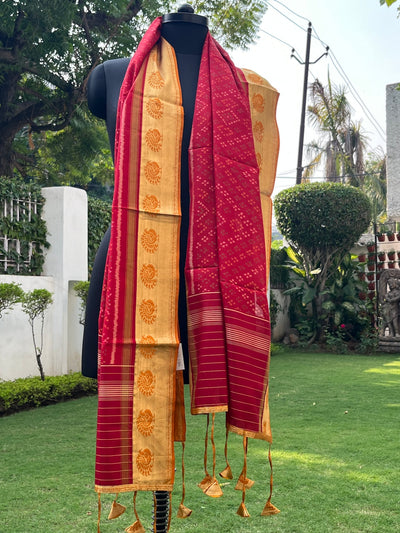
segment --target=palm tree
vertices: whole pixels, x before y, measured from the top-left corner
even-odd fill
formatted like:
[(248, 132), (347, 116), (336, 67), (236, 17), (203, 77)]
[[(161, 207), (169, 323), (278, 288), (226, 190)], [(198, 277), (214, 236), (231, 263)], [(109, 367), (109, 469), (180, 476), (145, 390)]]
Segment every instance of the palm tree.
[(320, 134), (320, 139), (309, 144), (307, 148), (307, 152), (311, 159), (303, 174), (305, 181), (312, 175), (321, 163), (325, 161), (325, 176), (327, 181), (340, 181), (358, 186), (361, 184), (364, 171), (364, 155), (366, 140), (361, 128), (361, 124), (353, 122), (351, 118), (351, 107), (346, 96), (345, 88), (341, 87), (334, 87), (329, 77), (327, 86), (325, 86), (317, 79), (310, 85), (310, 95), (312, 103), (308, 107), (308, 120), (317, 130)]
[(372, 206), (372, 220), (376, 223), (383, 222), (386, 217), (386, 199), (387, 193), (386, 170), (386, 157), (382, 150), (379, 150), (369, 154), (365, 163), (365, 176), (362, 184), (362, 188), (369, 198)]

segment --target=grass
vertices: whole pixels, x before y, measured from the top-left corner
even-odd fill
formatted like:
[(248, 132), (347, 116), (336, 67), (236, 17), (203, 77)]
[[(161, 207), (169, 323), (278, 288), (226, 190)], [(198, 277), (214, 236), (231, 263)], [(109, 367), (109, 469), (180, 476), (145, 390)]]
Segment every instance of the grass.
[[(371, 532), (394, 533), (399, 529), (399, 505), (400, 359), (398, 355), (362, 356), (288, 352), (273, 357), (271, 362), (270, 403), (273, 434), (274, 491), (273, 502), (282, 512), (272, 517), (261, 517), (260, 513), (268, 496), (267, 445), (259, 441), (249, 442), (248, 475), (257, 482), (246, 496), (246, 505), (252, 517), (245, 519), (235, 515), (242, 495), (233, 489), (235, 482), (223, 484), (224, 496), (219, 499), (206, 498), (196, 485), (202, 478), (205, 416), (188, 417), (188, 431), (185, 457), (186, 479), (186, 505), (193, 509), (193, 515), (184, 521), (175, 518), (180, 499), (180, 446), (177, 444), (177, 475), (171, 532), (222, 533), (262, 532), (287, 533)], [(97, 497), (93, 490), (93, 480), (97, 400), (92, 396), (0, 418), (0, 533), (54, 533), (94, 533), (97, 529)], [(103, 495), (102, 533), (121, 532), (134, 521), (130, 495), (122, 494), (119, 501), (128, 507), (127, 512), (115, 521), (106, 521), (112, 496)], [(229, 458), (236, 476), (242, 468), (242, 440), (231, 434)], [(224, 418), (221, 414), (216, 420), (217, 471), (223, 469)], [(144, 526), (151, 527), (151, 494), (139, 493), (138, 511)]]

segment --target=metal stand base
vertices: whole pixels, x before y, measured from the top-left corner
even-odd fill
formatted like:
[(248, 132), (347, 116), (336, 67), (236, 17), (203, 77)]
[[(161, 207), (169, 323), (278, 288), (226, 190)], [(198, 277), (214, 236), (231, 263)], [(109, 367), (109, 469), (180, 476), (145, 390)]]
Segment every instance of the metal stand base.
[(169, 528), (169, 511), (170, 499), (169, 492), (165, 491), (154, 491), (154, 503), (153, 526), (153, 531), (156, 533), (167, 533)]

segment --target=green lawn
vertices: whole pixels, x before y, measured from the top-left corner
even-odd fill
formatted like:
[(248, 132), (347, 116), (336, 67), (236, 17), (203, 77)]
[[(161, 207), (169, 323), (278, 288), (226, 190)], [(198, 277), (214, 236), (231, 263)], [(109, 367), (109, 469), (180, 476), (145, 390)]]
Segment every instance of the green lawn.
[[(223, 484), (224, 496), (219, 499), (206, 498), (196, 485), (202, 478), (205, 416), (189, 416), (186, 452), (186, 505), (194, 510), (192, 516), (184, 521), (175, 518), (180, 499), (180, 447), (177, 446), (177, 478), (171, 532), (222, 533), (266, 532), (283, 533), (372, 532), (393, 533), (399, 531), (400, 513), (399, 439), (400, 435), (400, 355), (368, 356), (288, 352), (274, 356), (271, 361), (270, 403), (273, 434), (274, 492), (273, 502), (282, 512), (272, 517), (259, 516), (268, 495), (267, 445), (259, 441), (249, 442), (248, 475), (257, 482), (245, 497), (251, 518), (240, 518), (236, 514), (242, 495), (234, 489), (235, 482)], [(96, 397), (89, 397), (20, 413), (0, 419), (0, 533), (95, 533), (97, 529), (97, 496), (93, 490), (93, 481), (96, 417)], [(106, 521), (112, 496), (103, 496), (102, 533), (121, 532), (134, 521), (130, 495), (124, 494), (119, 500), (129, 508), (126, 513), (114, 521)], [(235, 475), (239, 475), (242, 465), (242, 440), (233, 434), (230, 438), (230, 458)], [(151, 525), (151, 496), (141, 493), (138, 497), (138, 510), (143, 524), (149, 529)], [(221, 414), (217, 419), (217, 471), (223, 469), (224, 418)]]

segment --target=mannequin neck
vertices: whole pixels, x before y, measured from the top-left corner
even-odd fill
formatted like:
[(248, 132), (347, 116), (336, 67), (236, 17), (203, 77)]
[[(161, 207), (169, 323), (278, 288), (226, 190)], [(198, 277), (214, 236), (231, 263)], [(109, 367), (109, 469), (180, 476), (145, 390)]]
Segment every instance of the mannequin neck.
[[(205, 24), (194, 23), (186, 21), (168, 21), (162, 23), (161, 34), (173, 47), (177, 53), (201, 55), (205, 38), (208, 32), (208, 26)], [(199, 17), (203, 19), (206, 17)]]

